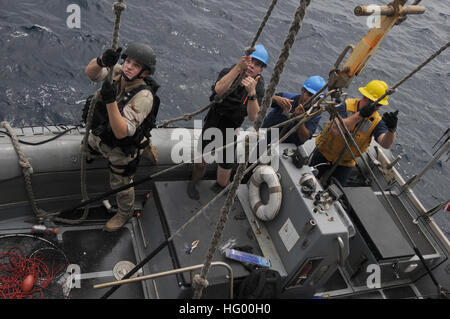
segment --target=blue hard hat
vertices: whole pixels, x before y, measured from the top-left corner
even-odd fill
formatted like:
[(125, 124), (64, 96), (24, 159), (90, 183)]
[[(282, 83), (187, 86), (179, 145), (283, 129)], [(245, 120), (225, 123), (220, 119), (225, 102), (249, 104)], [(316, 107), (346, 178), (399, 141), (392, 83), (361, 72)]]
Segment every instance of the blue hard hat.
[(316, 94), (322, 87), (326, 85), (326, 81), (320, 76), (319, 76), (315, 75), (317, 76), (312, 76), (307, 79), (303, 84), (302, 87), (303, 87), (309, 92), (312, 94)]
[(250, 56), (255, 58), (262, 62), (266, 65), (268, 64), (269, 56), (267, 51), (264, 46), (260, 44), (256, 44), (255, 46), (255, 50)]

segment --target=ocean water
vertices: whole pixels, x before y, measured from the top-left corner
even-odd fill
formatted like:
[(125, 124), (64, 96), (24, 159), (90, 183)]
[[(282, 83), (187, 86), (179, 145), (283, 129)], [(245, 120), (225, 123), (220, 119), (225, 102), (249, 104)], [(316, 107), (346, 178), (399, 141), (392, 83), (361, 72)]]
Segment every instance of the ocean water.
[[(88, 81), (83, 69), (91, 59), (98, 56), (111, 45), (114, 20), (111, 0), (0, 0), (0, 120), (5, 120), (15, 127), (57, 124), (74, 124), (79, 122), (84, 99), (100, 85)], [(221, 69), (236, 62), (255, 34), (271, 0), (182, 0), (164, 1), (130, 0), (122, 16), (119, 45), (124, 46), (131, 41), (150, 42), (157, 55), (157, 70), (154, 78), (162, 85), (159, 92), (161, 100), (159, 120), (171, 118), (197, 109), (209, 103), (210, 89)], [(435, 150), (432, 146), (450, 126), (450, 50), (449, 48), (401, 86), (397, 92), (389, 98), (390, 104), (385, 111), (399, 110), (398, 138), (392, 148), (393, 154), (403, 156), (397, 167), (407, 179), (416, 174), (427, 164)], [(297, 37), (276, 91), (298, 92), (301, 84), (310, 75), (320, 75), (325, 78), (342, 50), (349, 44), (356, 45), (368, 30), (367, 17), (356, 17), (352, 10), (358, 5), (385, 4), (389, 1), (372, 0), (365, 2), (350, 0), (345, 1), (313, 0), (307, 10), (301, 31)], [(399, 26), (395, 26), (382, 42), (379, 50), (359, 77), (355, 78), (346, 92), (351, 97), (359, 97), (358, 88), (373, 79), (385, 80), (391, 87), (450, 39), (450, 1), (423, 0), (420, 4), (427, 7), (425, 14), (411, 16)], [(299, 1), (295, 0), (279, 1), (259, 40), (269, 50), (270, 62), (263, 74), (268, 82)], [(450, 178), (448, 154), (444, 154), (414, 188), (426, 208), (431, 208), (450, 197)], [(446, 234), (450, 237), (450, 214), (441, 210), (434, 218)], [(75, 22), (71, 5), (76, 5), (79, 10), (79, 27), (72, 28), (70, 22)], [(192, 122), (178, 122), (179, 126), (192, 126)]]

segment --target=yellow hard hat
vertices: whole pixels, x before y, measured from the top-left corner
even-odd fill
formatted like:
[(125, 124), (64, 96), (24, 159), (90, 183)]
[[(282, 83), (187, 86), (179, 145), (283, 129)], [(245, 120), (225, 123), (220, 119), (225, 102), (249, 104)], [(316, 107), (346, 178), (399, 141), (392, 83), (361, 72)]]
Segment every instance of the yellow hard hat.
[[(372, 81), (368, 83), (365, 87), (360, 87), (359, 90), (363, 96), (367, 97), (368, 98), (373, 101), (374, 101), (381, 97), (381, 96), (385, 94), (386, 90), (388, 89), (388, 85), (383, 81), (377, 80), (372, 80)], [(379, 104), (384, 105), (388, 105), (388, 95), (386, 95), (382, 100), (378, 102)]]

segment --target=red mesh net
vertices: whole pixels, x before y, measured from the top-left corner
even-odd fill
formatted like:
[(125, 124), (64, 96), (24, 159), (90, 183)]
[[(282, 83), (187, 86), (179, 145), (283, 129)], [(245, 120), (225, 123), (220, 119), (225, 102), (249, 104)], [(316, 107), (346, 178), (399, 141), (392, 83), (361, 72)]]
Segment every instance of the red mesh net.
[(35, 251), (30, 257), (26, 257), (24, 251), (19, 247), (13, 247), (5, 251), (0, 251), (0, 299), (22, 299), (43, 298), (47, 297), (49, 290), (55, 289), (60, 290), (60, 288), (54, 288), (60, 284), (55, 284), (55, 280), (60, 273), (65, 269), (67, 265), (62, 265), (59, 263), (55, 263), (48, 249)]

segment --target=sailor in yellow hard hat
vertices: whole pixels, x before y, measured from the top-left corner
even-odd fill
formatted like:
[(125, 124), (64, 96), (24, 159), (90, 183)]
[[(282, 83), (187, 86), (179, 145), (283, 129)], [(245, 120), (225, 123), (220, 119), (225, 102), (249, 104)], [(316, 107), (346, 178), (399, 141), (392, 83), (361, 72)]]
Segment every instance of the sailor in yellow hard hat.
[[(346, 99), (337, 109), (342, 118), (345, 125), (352, 134), (359, 122), (364, 121), (354, 137), (356, 143), (362, 154), (366, 151), (372, 140), (372, 135), (383, 148), (388, 149), (392, 146), (396, 136), (397, 118), (398, 111), (384, 113), (382, 117), (378, 112), (381, 106), (388, 106), (388, 97), (387, 95), (376, 104), (372, 103), (384, 95), (389, 86), (383, 81), (377, 80), (373, 80), (364, 87), (360, 87), (359, 90), (363, 97), (359, 99)], [(320, 178), (338, 159), (342, 151), (346, 148), (346, 144), (340, 134), (339, 129), (331, 120), (322, 132), (316, 139), (316, 149), (312, 157), (310, 164), (312, 166), (317, 166), (319, 173), (317, 177)], [(338, 165), (332, 175), (343, 185), (347, 180), (350, 175), (352, 169), (356, 164), (349, 150), (346, 150)], [(352, 146), (352, 152), (355, 158), (359, 156), (358, 152)], [(319, 165), (326, 163), (330, 165)]]

